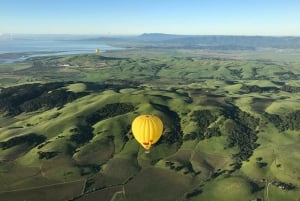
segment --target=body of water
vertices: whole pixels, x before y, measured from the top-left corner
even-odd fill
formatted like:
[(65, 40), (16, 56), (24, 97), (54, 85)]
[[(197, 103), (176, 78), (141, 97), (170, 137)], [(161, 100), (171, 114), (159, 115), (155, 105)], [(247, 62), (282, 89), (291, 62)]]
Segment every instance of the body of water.
[(0, 63), (8, 63), (24, 61), (28, 58), (39, 56), (52, 56), (59, 55), (82, 54), (91, 54), (95, 53), (96, 48), (99, 48), (101, 53), (108, 50), (115, 50), (121, 48), (116, 48), (105, 44), (105, 42), (92, 40), (89, 40), (85, 37), (80, 38), (80, 36), (75, 37), (75, 36), (60, 36), (24, 36), (15, 38), (9, 37), (0, 39)]

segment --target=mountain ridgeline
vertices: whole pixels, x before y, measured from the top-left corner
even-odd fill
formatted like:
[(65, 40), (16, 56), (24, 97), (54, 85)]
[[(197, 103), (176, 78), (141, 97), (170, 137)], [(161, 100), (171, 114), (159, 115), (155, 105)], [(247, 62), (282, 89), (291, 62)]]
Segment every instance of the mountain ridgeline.
[(223, 50), (254, 50), (257, 48), (262, 48), (295, 49), (300, 48), (300, 37), (288, 36), (251, 36), (217, 35), (179, 35), (156, 33), (146, 33), (139, 36), (125, 37), (105, 37), (90, 39), (86, 40), (98, 40), (105, 41), (114, 45), (128, 46), (130, 44), (133, 48), (134, 46), (141, 47), (158, 47), (162, 48), (167, 47), (195, 48), (200, 49)]

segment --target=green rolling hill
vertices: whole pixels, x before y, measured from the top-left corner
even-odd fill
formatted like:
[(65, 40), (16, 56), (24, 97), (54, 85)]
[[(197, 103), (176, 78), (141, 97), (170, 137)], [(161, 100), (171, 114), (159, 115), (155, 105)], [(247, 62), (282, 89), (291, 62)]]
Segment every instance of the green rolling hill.
[[(300, 90), (298, 62), (294, 61), (284, 65), (281, 60), (263, 61), (250, 59), (253, 55), (244, 55), (242, 59), (233, 59), (233, 53), (227, 56), (217, 54), (219, 59), (207, 55), (197, 56), (195, 51), (189, 58), (184, 52), (177, 52), (178, 56), (170, 56), (170, 51), (160, 55), (157, 51), (143, 52), (129, 52), (123, 53), (116, 52), (103, 55), (84, 55), (60, 57), (46, 57), (36, 58), (26, 61), (26, 68), (15, 68), (9, 74), (12, 80), (3, 82), (0, 94), (0, 196), (2, 201), (17, 200), (57, 200), (150, 201), (162, 200), (167, 201), (228, 200), (296, 200), (300, 197), (299, 162)], [(135, 140), (131, 131), (131, 122), (138, 114), (154, 114), (160, 117), (165, 125), (162, 137), (153, 147), (150, 154), (145, 154), (143, 149)], [(7, 68), (7, 64), (2, 64), (0, 68)]]

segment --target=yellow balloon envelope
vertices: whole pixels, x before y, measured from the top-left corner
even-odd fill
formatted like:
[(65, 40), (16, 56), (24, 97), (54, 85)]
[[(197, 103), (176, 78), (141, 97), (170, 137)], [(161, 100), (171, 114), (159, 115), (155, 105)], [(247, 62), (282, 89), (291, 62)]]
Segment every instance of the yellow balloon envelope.
[(132, 131), (135, 138), (146, 150), (149, 150), (153, 144), (154, 144), (158, 141), (162, 134), (163, 130), (163, 124), (161, 120), (157, 117), (153, 115), (140, 115), (133, 120), (132, 125)]

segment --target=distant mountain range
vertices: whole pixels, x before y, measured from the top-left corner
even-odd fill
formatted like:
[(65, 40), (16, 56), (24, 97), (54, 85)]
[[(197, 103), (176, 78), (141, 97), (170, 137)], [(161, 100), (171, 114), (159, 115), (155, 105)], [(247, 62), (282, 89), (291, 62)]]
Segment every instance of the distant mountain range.
[(226, 50), (237, 49), (245, 49), (268, 48), (282, 48), (284, 49), (291, 48), (295, 49), (300, 48), (300, 37), (290, 36), (247, 36), (213, 35), (179, 35), (156, 33), (146, 33), (138, 36), (122, 37), (102, 37), (90, 39), (87, 40), (102, 40), (106, 42), (110, 43), (114, 45), (126, 46), (139, 47), (178, 47), (208, 49), (222, 49)]

